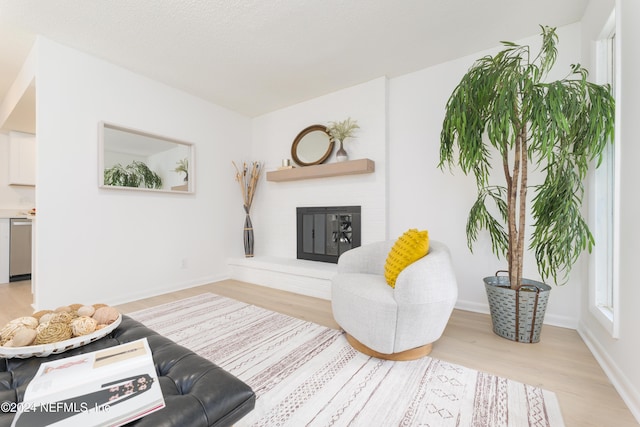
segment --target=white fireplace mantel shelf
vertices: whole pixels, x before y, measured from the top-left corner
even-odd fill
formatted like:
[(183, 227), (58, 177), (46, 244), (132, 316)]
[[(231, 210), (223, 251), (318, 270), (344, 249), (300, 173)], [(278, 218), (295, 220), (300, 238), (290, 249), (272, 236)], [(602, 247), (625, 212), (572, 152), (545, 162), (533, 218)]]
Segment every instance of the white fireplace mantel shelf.
[(375, 170), (375, 161), (366, 158), (347, 161), (294, 168), (267, 172), (266, 177), (267, 181), (279, 182), (331, 177), (349, 175), (373, 173)]

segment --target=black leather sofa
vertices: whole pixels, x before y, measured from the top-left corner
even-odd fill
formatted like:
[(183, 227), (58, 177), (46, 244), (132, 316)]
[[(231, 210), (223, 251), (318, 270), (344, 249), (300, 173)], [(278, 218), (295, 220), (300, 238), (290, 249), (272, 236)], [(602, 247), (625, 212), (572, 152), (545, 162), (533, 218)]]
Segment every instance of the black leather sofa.
[[(255, 394), (249, 386), (221, 368), (127, 316), (123, 315), (121, 324), (107, 336), (82, 347), (44, 358), (14, 359), (0, 358), (0, 402), (22, 402), (26, 387), (37, 371), (42, 362), (98, 350), (146, 337), (152, 352), (166, 407), (131, 423), (127, 426), (148, 427), (167, 427), (230, 426), (251, 411), (255, 405)], [(0, 415), (0, 427), (9, 427), (15, 414), (7, 411), (12, 405), (4, 403)]]

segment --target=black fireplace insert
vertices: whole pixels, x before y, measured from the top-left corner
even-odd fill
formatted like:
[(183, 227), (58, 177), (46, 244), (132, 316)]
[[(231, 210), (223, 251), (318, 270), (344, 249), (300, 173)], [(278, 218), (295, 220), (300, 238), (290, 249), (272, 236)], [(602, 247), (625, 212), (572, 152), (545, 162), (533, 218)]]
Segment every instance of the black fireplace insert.
[(361, 206), (334, 206), (330, 207), (297, 207), (297, 259), (303, 259), (333, 263), (337, 263), (339, 256), (347, 250), (361, 246)]

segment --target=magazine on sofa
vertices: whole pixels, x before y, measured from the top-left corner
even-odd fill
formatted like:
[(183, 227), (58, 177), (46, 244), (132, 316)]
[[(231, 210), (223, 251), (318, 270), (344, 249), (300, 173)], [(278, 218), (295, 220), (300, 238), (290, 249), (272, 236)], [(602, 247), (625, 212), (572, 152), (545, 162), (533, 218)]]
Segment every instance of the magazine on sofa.
[(93, 352), (43, 363), (34, 377), (27, 387), (23, 401), (17, 406), (18, 410), (11, 427), (67, 426), (120, 426), (158, 410), (165, 406), (147, 338)]

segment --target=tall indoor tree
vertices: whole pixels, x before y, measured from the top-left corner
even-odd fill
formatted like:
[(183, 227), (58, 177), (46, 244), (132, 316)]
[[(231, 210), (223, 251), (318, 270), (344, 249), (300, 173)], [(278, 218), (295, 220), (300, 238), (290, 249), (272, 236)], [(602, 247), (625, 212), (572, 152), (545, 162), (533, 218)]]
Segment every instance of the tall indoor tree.
[[(458, 166), (466, 174), (473, 174), (477, 184), (477, 198), (470, 211), (466, 227), (468, 245), (471, 250), (481, 230), (487, 230), (491, 239), (493, 252), (499, 257), (507, 256), (510, 288), (521, 288), (527, 213), (531, 215), (533, 225), (528, 247), (535, 255), (539, 273), (543, 280), (552, 279), (557, 284), (566, 282), (571, 267), (585, 249), (592, 250), (594, 239), (581, 212), (584, 189), (583, 183), (591, 164), (599, 165), (605, 146), (613, 140), (615, 103), (609, 86), (590, 83), (587, 70), (578, 64), (573, 65), (565, 78), (552, 81), (546, 80), (556, 61), (558, 39), (555, 28), (541, 26), (542, 45), (535, 57), (530, 47), (503, 41), (504, 49), (494, 56), (486, 56), (476, 61), (464, 76), (448, 100), (441, 133), (440, 168)], [(501, 156), (504, 185), (494, 185), (491, 181), (492, 173), (491, 154)], [(529, 187), (528, 174), (533, 167), (544, 175), (542, 184)], [(527, 192), (530, 188), (534, 192), (529, 213), (527, 205)]]

